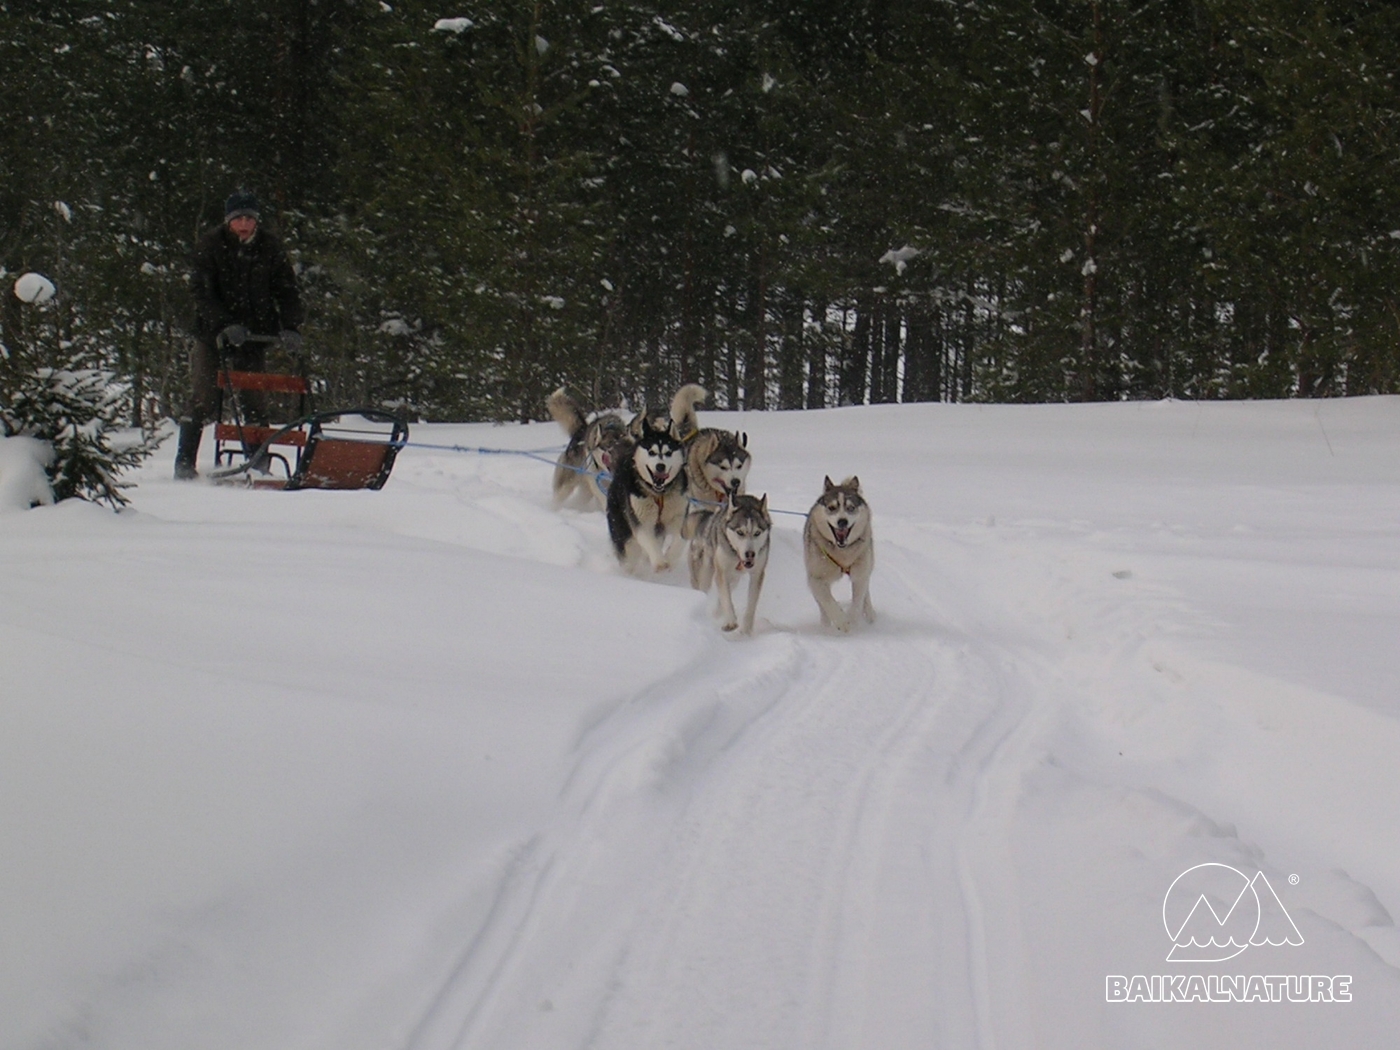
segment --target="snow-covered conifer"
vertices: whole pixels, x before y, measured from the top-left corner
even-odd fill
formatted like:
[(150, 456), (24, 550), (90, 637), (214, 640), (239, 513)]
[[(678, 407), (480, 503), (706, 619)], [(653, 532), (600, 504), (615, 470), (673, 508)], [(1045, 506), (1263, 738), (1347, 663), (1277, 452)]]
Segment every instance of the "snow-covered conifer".
[(0, 390), (0, 431), (5, 435), (35, 438), (48, 443), (54, 451), (47, 472), (54, 499), (81, 498), (118, 507), (129, 502), (121, 490), (127, 486), (117, 480), (121, 472), (143, 461), (160, 443), (155, 433), (145, 433), (132, 440), (117, 433), (124, 430), (128, 391), (109, 371), (81, 367), (74, 361), (64, 368), (43, 367), (9, 374)]

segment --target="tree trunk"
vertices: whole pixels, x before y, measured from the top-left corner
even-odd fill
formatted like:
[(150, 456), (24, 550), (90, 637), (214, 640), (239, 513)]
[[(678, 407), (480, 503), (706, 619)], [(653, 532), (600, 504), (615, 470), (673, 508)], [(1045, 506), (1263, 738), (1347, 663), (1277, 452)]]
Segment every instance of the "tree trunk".
[(840, 375), (840, 404), (845, 405), (864, 404), (871, 340), (871, 304), (868, 295), (862, 295), (856, 302), (854, 327), (849, 340), (844, 342)]
[(815, 336), (808, 341), (807, 381), (806, 392), (806, 409), (820, 409), (826, 407), (827, 383), (827, 347), (829, 328), (827, 317), (827, 303), (821, 298), (813, 302), (812, 311), (816, 326)]
[(899, 371), (899, 363), (902, 341), (901, 337), (902, 319), (901, 310), (898, 304), (887, 299), (883, 311), (883, 336), (881, 340), (882, 372), (882, 395), (880, 399), (881, 403), (894, 403), (898, 401), (900, 384)]
[(803, 408), (804, 324), (805, 302), (800, 293), (788, 291), (782, 309), (782, 323), (781, 342), (778, 349), (778, 408), (786, 410)]
[(766, 406), (767, 280), (764, 255), (760, 249), (755, 284), (755, 291), (751, 305), (751, 335), (745, 356), (743, 381), (744, 397), (743, 406), (745, 410), (763, 410)]
[(1100, 70), (1103, 54), (1100, 4), (1095, 0), (1091, 5), (1094, 34), (1094, 49), (1086, 60), (1089, 66), (1089, 98), (1087, 114), (1089, 127), (1088, 172), (1084, 238), (1085, 261), (1082, 267), (1083, 287), (1081, 310), (1081, 359), (1080, 396), (1087, 402), (1102, 397), (1097, 326), (1098, 318), (1098, 244), (1101, 179), (1099, 150), (1102, 101), (1100, 86)]
[(872, 404), (884, 401), (885, 380), (883, 366), (884, 316), (887, 308), (883, 296), (876, 295), (871, 301), (865, 335), (868, 381), (868, 402)]

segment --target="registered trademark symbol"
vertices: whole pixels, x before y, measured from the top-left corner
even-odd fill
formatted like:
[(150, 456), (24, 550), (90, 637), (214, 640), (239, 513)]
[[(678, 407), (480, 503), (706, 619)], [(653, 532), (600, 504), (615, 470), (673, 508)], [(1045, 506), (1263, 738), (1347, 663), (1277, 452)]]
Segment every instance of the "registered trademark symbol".
[(1300, 877), (1296, 874), (1291, 874), (1288, 878), (1290, 885), (1297, 885), (1300, 881)]

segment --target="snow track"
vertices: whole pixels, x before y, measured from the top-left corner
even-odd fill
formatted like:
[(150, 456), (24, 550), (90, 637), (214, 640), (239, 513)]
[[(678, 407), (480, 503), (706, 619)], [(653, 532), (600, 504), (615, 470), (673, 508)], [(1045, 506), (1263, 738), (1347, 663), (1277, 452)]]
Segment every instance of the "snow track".
[[(845, 635), (822, 630), (802, 576), (798, 517), (781, 516), (754, 637), (725, 636), (679, 572), (639, 581), (616, 570), (601, 514), (550, 507), (546, 466), (520, 457), (447, 455), (406, 448), (383, 493), (262, 493), (170, 482), (170, 451), (142, 473), (134, 510), (118, 515), (70, 502), (0, 519), (0, 842), (0, 1046), (22, 1050), (868, 1050), (1130, 1050), (1179, 1046), (1381, 1047), (1400, 1029), (1400, 812), (1396, 634), (1400, 605), (1395, 398), (1329, 403), (1325, 445), (1311, 404), (885, 407), (721, 418), (751, 436), (754, 488), (783, 510), (807, 507), (823, 476), (858, 472), (875, 509), (877, 623)], [(1351, 975), (1350, 1003), (1106, 1003), (1105, 974), (1169, 974), (1162, 897), (1180, 873), (1208, 861), (1264, 874), (1306, 943), (1257, 948), (1206, 973)], [(555, 427), (433, 427), (432, 443), (534, 449), (557, 438)]]
[[(1082, 927), (1138, 926), (1162, 874), (1193, 855), (1192, 837), (1204, 826), (1240, 864), (1257, 863), (1258, 850), (1179, 798), (1098, 781), (1091, 768), (1065, 769), (1055, 752), (1108, 747), (1114, 721), (1160, 716), (1170, 637), (1201, 629), (1203, 616), (1170, 587), (1136, 581), (1115, 557), (1038, 529), (934, 529), (895, 520), (880, 535), (876, 625), (844, 636), (818, 630), (800, 581), (780, 569), (764, 607), (768, 626), (752, 642), (715, 636), (689, 666), (620, 704), (582, 736), (554, 822), (526, 846), (501, 881), (499, 913), (460, 963), (405, 1050), (512, 1048), (815, 1050), (855, 1047), (1003, 1048), (1076, 1046), (1095, 1019), (1096, 954), (1081, 947), (1064, 976), (1045, 966), (1056, 954), (1029, 899), (1045, 907), (1040, 864), (1058, 865), (1060, 893), (1086, 886), (1091, 910), (1065, 909)], [(1166, 859), (1123, 866), (1053, 844), (1028, 850), (1026, 828), (1046, 776), (1068, 783), (1077, 808), (1051, 813), (1040, 831), (1072, 835), (1086, 820), (1140, 821)], [(1207, 696), (1165, 724), (1182, 745), (1200, 747), (1221, 698)], [(1197, 1014), (1172, 1028), (1186, 1038), (1205, 1038), (1223, 1023)], [(1114, 894), (1105, 869), (1122, 883), (1152, 887), (1094, 914)], [(797, 537), (779, 532), (775, 563), (797, 564)], [(1080, 990), (1069, 1007), (1056, 1003), (1062, 975)], [(1122, 1045), (1154, 1045), (1122, 1033)]]
[[(907, 590), (895, 603), (901, 616), (850, 636), (769, 631), (746, 645), (718, 639), (688, 668), (631, 699), (585, 735), (556, 820), (507, 869), (486, 929), (460, 960), (404, 1050), (460, 1050), (479, 1047), (742, 1048), (885, 1046), (997, 1047), (993, 1017), (1006, 1003), (993, 1004), (985, 913), (1011, 914), (1004, 863), (1007, 808), (1015, 795), (1000, 763), (1029, 710), (1006, 652), (943, 629), (926, 598)], [(891, 561), (907, 563), (917, 555), (891, 549)]]

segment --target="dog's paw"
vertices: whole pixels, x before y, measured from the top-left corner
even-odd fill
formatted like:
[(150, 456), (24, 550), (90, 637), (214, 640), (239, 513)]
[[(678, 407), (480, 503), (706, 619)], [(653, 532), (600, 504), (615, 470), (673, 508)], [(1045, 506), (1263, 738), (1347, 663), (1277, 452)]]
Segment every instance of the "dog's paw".
[(662, 573), (668, 571), (671, 567), (670, 561), (664, 559), (653, 563), (652, 564), (653, 573)]
[(721, 625), (721, 629), (725, 632), (732, 632), (737, 629), (738, 625), (734, 620)]

